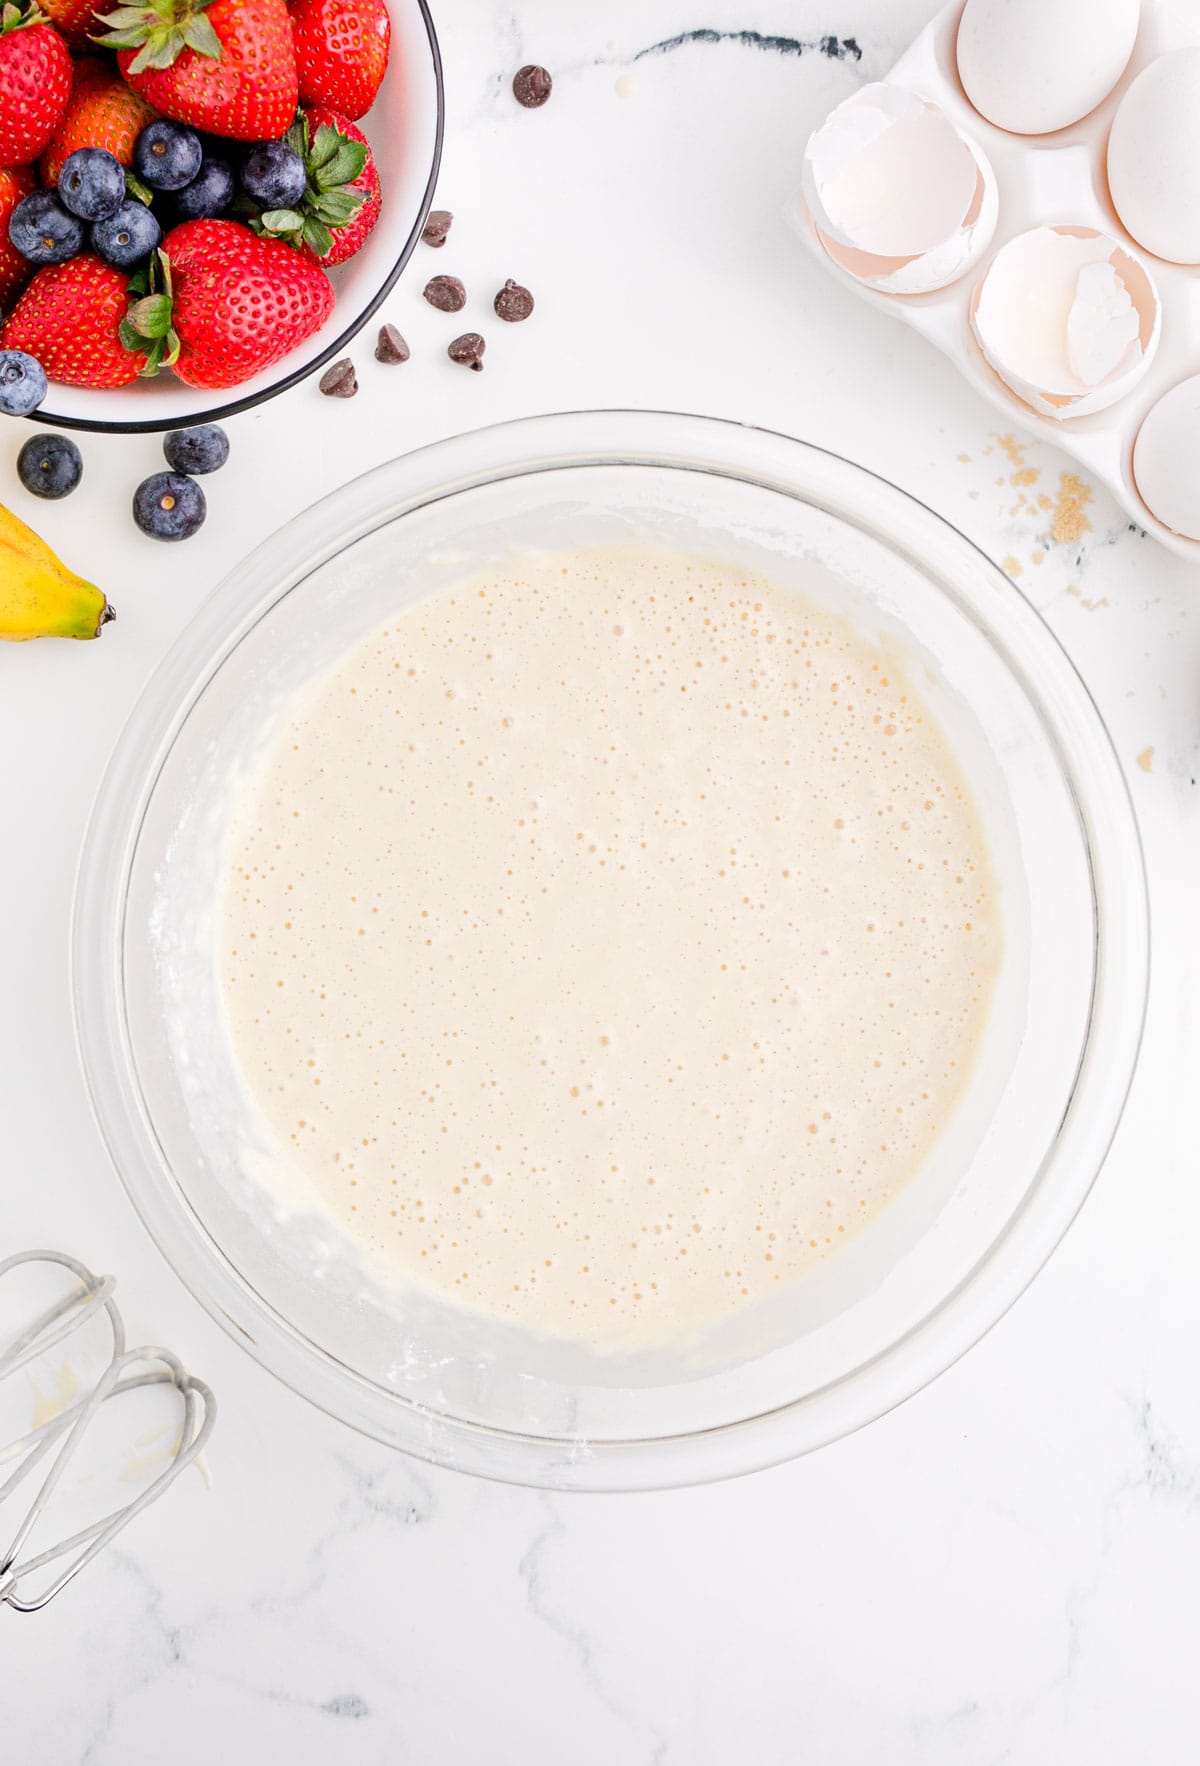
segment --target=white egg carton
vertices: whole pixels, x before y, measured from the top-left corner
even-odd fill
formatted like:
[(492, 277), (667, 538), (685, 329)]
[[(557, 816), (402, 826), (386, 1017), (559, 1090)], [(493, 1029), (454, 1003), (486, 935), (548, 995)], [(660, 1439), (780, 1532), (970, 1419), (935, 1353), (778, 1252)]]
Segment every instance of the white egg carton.
[[(954, 361), (963, 375), (998, 411), (1072, 455), (1094, 480), (1105, 484), (1134, 521), (1176, 554), (1200, 564), (1200, 543), (1175, 534), (1152, 514), (1138, 494), (1132, 470), (1133, 443), (1148, 411), (1169, 388), (1200, 369), (1200, 268), (1176, 265), (1146, 254), (1122, 226), (1109, 196), (1104, 153), (1113, 114), (1133, 79), (1158, 56), (1197, 43), (1197, 36), (1163, 6), (1144, 0), (1134, 49), (1122, 77), (1100, 105), (1079, 122), (1050, 135), (1024, 136), (1008, 133), (985, 120), (966, 99), (957, 72), (955, 46), (964, 0), (952, 0), (907, 50), (884, 79), (931, 101), (988, 156), (999, 191), (999, 218), (993, 238), (980, 263), (951, 285), (923, 295), (888, 294), (863, 284), (840, 267), (827, 253), (802, 202), (796, 202), (791, 216), (804, 243), (829, 274), (863, 300), (902, 319)], [(1160, 296), (1162, 332), (1158, 350), (1134, 389), (1101, 413), (1056, 419), (1041, 415), (1012, 392), (984, 360), (968, 319), (973, 293), (996, 251), (1011, 238), (1037, 225), (1074, 225), (1097, 228), (1112, 235), (1149, 271)]]

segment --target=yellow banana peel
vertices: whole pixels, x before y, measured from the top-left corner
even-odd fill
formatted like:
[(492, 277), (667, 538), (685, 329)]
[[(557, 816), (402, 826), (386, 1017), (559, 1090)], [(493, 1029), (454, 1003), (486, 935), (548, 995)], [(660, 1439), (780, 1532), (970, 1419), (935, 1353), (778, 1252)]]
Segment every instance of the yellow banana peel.
[(88, 639), (96, 637), (103, 626), (116, 616), (102, 591), (66, 568), (50, 547), (29, 527), (4, 506), (0, 504), (0, 640), (22, 641), (42, 636)]

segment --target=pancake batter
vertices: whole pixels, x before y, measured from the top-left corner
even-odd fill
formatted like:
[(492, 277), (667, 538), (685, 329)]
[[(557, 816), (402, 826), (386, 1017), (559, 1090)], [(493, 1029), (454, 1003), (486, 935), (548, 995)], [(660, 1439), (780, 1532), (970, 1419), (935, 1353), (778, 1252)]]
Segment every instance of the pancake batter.
[(536, 554), (432, 596), (368, 639), (302, 700), (234, 819), (222, 957), (228, 1011), (249, 1086), (278, 1137), (350, 1234), (455, 1301), (534, 1326), (612, 1343), (695, 1328), (797, 1279), (867, 1224), (919, 1167), (964, 1090), (985, 1020), (1002, 941), (997, 892), (978, 816), (942, 731), (892, 658), (795, 591), (718, 562), (649, 549)]

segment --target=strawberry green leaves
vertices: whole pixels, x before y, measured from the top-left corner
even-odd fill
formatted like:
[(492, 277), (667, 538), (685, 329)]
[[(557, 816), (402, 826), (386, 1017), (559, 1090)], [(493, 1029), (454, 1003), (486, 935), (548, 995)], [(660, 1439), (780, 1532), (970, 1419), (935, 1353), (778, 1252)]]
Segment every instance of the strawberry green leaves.
[[(296, 148), (305, 159), (311, 180), (319, 191), (328, 192), (353, 182), (362, 172), (366, 164), (367, 150), (365, 143), (354, 140), (328, 125), (320, 125), (307, 151), (303, 145)], [(307, 143), (309, 133), (307, 121), (301, 118), (289, 133), (289, 144), (296, 146), (293, 136), (303, 133), (303, 139)]]
[(146, 360), (139, 372), (142, 377), (155, 377), (161, 367), (173, 365), (179, 356), (180, 340), (174, 329), (170, 263), (164, 252), (155, 253), (146, 269), (138, 272), (130, 281), (129, 291), (134, 297), (119, 328), (119, 338), (125, 348), (139, 354), (145, 352)]
[(311, 135), (306, 117), (299, 114), (284, 139), (304, 161), (307, 177), (306, 193), (298, 207), (267, 211), (252, 218), (249, 223), (258, 234), (281, 238), (294, 246), (307, 245), (317, 258), (325, 257), (333, 247), (333, 230), (347, 226), (363, 204), (363, 192), (349, 188), (363, 171), (367, 161), (368, 147), (324, 123)]
[(29, 5), (14, 4), (12, 0), (6, 0), (0, 9), (0, 34), (6, 34), (36, 24), (49, 22), (47, 16), (40, 8), (36, 0), (32, 0)]
[(100, 23), (107, 27), (106, 32), (94, 39), (104, 47), (114, 49), (137, 49), (128, 71), (137, 74), (149, 69), (164, 69), (173, 65), (185, 47), (211, 59), (221, 59), (222, 45), (205, 10), (213, 0), (161, 0), (158, 5), (121, 5), (109, 14), (97, 14)]
[(333, 243), (333, 229), (347, 225), (364, 201), (360, 193), (338, 190), (314, 196), (306, 195), (302, 213), (295, 210), (276, 210), (264, 212), (251, 220), (250, 224), (259, 235), (282, 238), (293, 245), (307, 244), (317, 257), (324, 257), (331, 250)]

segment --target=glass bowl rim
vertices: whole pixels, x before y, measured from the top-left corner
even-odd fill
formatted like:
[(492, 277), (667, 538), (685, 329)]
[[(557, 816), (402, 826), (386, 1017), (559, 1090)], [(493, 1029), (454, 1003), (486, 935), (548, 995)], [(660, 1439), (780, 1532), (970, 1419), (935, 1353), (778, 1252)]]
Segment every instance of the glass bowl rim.
[[(983, 550), (920, 500), (852, 460), (778, 432), (725, 419), (661, 411), (594, 410), (525, 417), (456, 435), (394, 458), (330, 492), (241, 560), (209, 597), (155, 670), (118, 738), (96, 795), (79, 859), (72, 916), (71, 991), (77, 1043), (92, 1112), (129, 1199), (176, 1275), (214, 1318), (266, 1368), (329, 1415), (419, 1458), (503, 1481), (548, 1488), (606, 1491), (662, 1488), (710, 1481), (783, 1462), (850, 1433), (919, 1391), (978, 1341), (1018, 1298), (1055, 1249), (1097, 1178), (1123, 1112), (1141, 1044), (1149, 981), (1149, 921), (1143, 853), (1129, 789), (1104, 720), (1073, 663), (1040, 613)], [(166, 756), (200, 694), (253, 624), (302, 579), (370, 533), (420, 507), (505, 479), (588, 466), (681, 468), (734, 478), (813, 504), (864, 531), (931, 575), (969, 611), (1032, 700), (1074, 795), (1091, 874), (1096, 971), (1080, 1064), (1054, 1140), (1008, 1223), (964, 1280), (887, 1349), (823, 1387), (761, 1414), (675, 1435), (595, 1442), (523, 1434), (430, 1411), (342, 1365), (260, 1297), (207, 1232), (161, 1153), (128, 1046), (121, 947), (125, 895), (140, 825)], [(929, 561), (935, 554), (984, 597), (981, 608)], [(1005, 628), (1022, 641), (1019, 655), (1002, 639)]]

